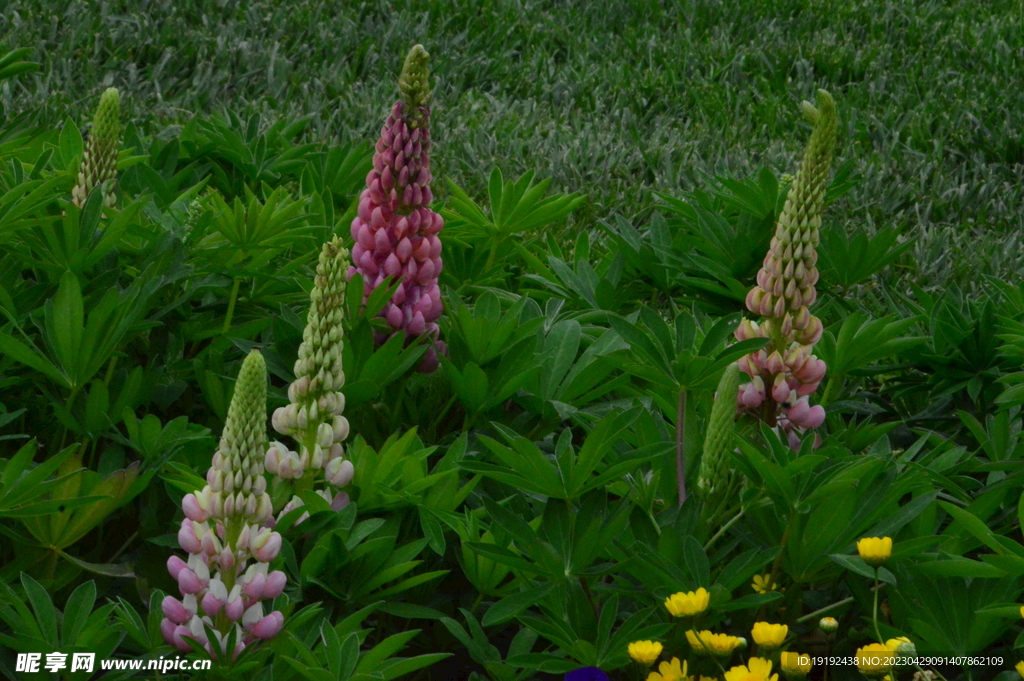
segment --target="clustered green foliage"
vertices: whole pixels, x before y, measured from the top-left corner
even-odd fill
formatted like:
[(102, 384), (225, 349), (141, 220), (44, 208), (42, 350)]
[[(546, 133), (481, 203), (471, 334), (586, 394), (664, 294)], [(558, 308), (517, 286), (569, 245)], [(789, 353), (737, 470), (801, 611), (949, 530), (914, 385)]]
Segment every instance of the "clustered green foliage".
[(480, 197), (495, 163), (513, 177), (536, 171), (560, 192), (587, 191), (590, 200), (556, 230), (567, 240), (592, 221), (619, 213), (646, 220), (659, 203), (652, 190), (673, 194), (707, 187), (707, 176), (742, 177), (765, 165), (778, 172), (795, 172), (791, 160), (802, 146), (800, 113), (792, 105), (822, 87), (843, 101), (844, 122), (838, 154), (862, 179), (849, 198), (831, 209), (829, 229), (850, 239), (896, 228), (916, 241), (882, 277), (895, 280), (910, 272), (922, 286), (971, 285), (979, 268), (1005, 278), (1024, 274), (1016, 233), (1023, 189), (1014, 169), (1024, 158), (1018, 123), (1005, 112), (1024, 109), (1024, 93), (1007, 85), (1018, 78), (1019, 8), (1014, 0), (899, 3), (859, 0), (809, 4), (803, 0), (767, 0), (739, 10), (729, 3), (598, 0), (499, 2), (468, 6), (458, 0), (400, 1), (384, 9), (369, 3), (345, 9), (314, 0), (196, 1), (187, 5), (163, 0), (140, 7), (124, 1), (105, 7), (48, 0), (10, 0), (0, 21), (0, 46), (28, 46), (42, 69), (12, 83), (0, 96), (8, 115), (21, 112), (38, 121), (88, 120), (102, 82), (132, 93), (125, 118), (169, 124), (224, 107), (241, 115), (312, 116), (302, 141), (372, 139), (379, 130), (379, 102), (394, 98), (395, 59), (424, 36), (442, 61), (435, 64), (435, 107), (448, 113), (437, 121), (438, 150), (432, 171)]
[[(1024, 500), (1024, 288), (1012, 261), (933, 250), (984, 224), (996, 245), (1020, 187), (1003, 181), (1019, 150), (994, 117), (987, 81), (964, 72), (931, 79), (966, 50), (992, 45), (978, 72), (1007, 74), (1017, 40), (1002, 6), (756, 3), (745, 16), (715, 4), (587, 3), (568, 24), (542, 3), (490, 4), (472, 11), (442, 2), (341, 12), (314, 4), (155, 3), (149, 14), (61, 7), (70, 32), (46, 34), (48, 4), (15, 2), (0, 22), (0, 40), (38, 41), (41, 51), (0, 54), (0, 191), (0, 661), (0, 676), (15, 678), (15, 653), (82, 650), (151, 660), (176, 653), (161, 634), (162, 604), (179, 586), (166, 570), (186, 496), (204, 488), (221, 431), (230, 450), (234, 382), (247, 356), (262, 357), (268, 373), (267, 414), (312, 402), (288, 387), (330, 375), (332, 412), (350, 469), (332, 471), (346, 491), (333, 498), (295, 483), (293, 506), (274, 520), (282, 543), (270, 566), (288, 579), (264, 610), (283, 613), (282, 633), (188, 678), (277, 680), (368, 679), (539, 681), (587, 665), (630, 679), (629, 642), (656, 639), (703, 676), (722, 675), (707, 657), (696, 663), (685, 629), (748, 635), (756, 621), (788, 624), (787, 650), (844, 656), (880, 639), (909, 637), (920, 655), (1002, 656), (1008, 669), (1021, 658)], [(824, 192), (814, 315), (824, 327), (814, 352), (829, 367), (815, 399), (828, 410), (824, 425), (793, 443), (776, 428), (736, 416), (737, 360), (763, 347), (766, 339), (732, 337), (773, 237), (804, 139), (793, 103), (821, 86), (832, 89), (840, 115), (838, 167)], [(437, 203), (444, 220), (441, 333), (448, 350), (434, 374), (415, 372), (430, 345), (393, 335), (380, 315), (396, 289), (338, 279), (380, 120), (397, 94), (425, 103), (431, 86)], [(124, 125), (115, 153), (118, 202), (74, 189), (111, 117), (98, 114), (86, 139), (77, 123), (96, 99), (68, 100), (68, 92), (93, 92), (114, 63)], [(422, 38), (435, 56), (434, 82), (394, 84), (406, 46)], [(665, 610), (667, 597), (700, 589), (709, 594), (706, 612), (681, 624)], [(877, 571), (857, 555), (862, 537), (892, 537), (893, 554)], [(110, 19), (127, 15), (143, 28), (129, 58)], [(81, 50), (87, 35), (96, 59), (27, 61)], [(258, 53), (241, 39), (270, 31), (277, 47)], [(286, 101), (333, 113), (295, 118)], [(943, 668), (948, 680), (978, 678), (978, 669)], [(823, 614), (839, 621), (826, 637), (817, 627)], [(201, 112), (176, 121), (178, 104)], [(316, 307), (330, 283), (330, 312)], [(225, 115), (204, 113), (222, 99)]]

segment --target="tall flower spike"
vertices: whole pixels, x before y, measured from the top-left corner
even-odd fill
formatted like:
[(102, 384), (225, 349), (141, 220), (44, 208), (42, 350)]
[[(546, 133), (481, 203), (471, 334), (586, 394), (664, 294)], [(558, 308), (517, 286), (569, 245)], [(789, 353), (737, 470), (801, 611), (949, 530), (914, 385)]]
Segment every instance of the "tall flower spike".
[[(121, 127), (120, 122), (120, 99), (118, 89), (108, 88), (101, 96), (88, 137), (78, 176), (78, 181), (72, 192), (73, 202), (81, 209), (92, 189), (109, 180), (116, 179), (117, 171), (117, 157), (120, 144)], [(111, 208), (116, 202), (115, 190), (111, 186), (104, 196), (104, 205)]]
[[(265, 467), (283, 480), (294, 480), (296, 492), (313, 488), (320, 472), (331, 487), (340, 489), (346, 486), (353, 476), (354, 468), (351, 462), (343, 458), (342, 442), (349, 435), (349, 424), (343, 415), (345, 397), (341, 390), (345, 380), (342, 362), (343, 338), (343, 316), (349, 253), (342, 245), (341, 237), (324, 244), (319, 258), (307, 321), (294, 370), (296, 378), (288, 390), (290, 404), (275, 410), (272, 427), (279, 433), (291, 436), (298, 444), (298, 451), (292, 451), (281, 442), (274, 442), (266, 454)], [(350, 501), (346, 492), (321, 489), (317, 491), (338, 511)], [(282, 509), (282, 515), (303, 504), (297, 495)]]
[[(377, 143), (373, 161), (351, 230), (355, 242), (349, 276), (359, 271), (364, 280), (364, 304), (372, 291), (388, 277), (400, 277), (401, 284), (381, 313), (395, 333), (404, 332), (409, 340), (424, 335), (434, 339), (438, 348), (444, 353), (445, 344), (437, 340), (440, 331), (436, 323), (443, 309), (438, 280), (442, 265), (439, 234), (443, 227), (442, 217), (429, 208), (432, 198), (429, 153), (431, 145), (429, 128), (430, 102), (428, 55), (421, 45), (416, 45), (409, 52), (399, 81), (402, 98), (394, 104)], [(439, 366), (435, 350), (430, 348), (418, 370), (431, 373)], [(382, 343), (391, 336), (379, 333), (377, 342)]]
[(752, 379), (738, 390), (739, 407), (756, 414), (770, 425), (782, 425), (794, 447), (799, 444), (798, 432), (821, 425), (825, 412), (820, 406), (810, 407), (807, 397), (815, 391), (824, 376), (826, 365), (812, 354), (812, 346), (820, 339), (823, 329), (819, 319), (810, 314), (809, 307), (816, 299), (815, 285), (818, 279), (816, 264), (824, 197), (836, 143), (837, 117), (834, 101), (826, 91), (818, 90), (818, 108), (804, 101), (803, 111), (814, 127), (799, 170), (791, 185), (763, 266), (757, 277), (757, 284), (745, 299), (748, 310), (764, 318), (758, 323), (743, 319), (735, 335), (740, 340), (757, 337), (770, 339), (766, 348), (741, 359), (737, 364)]
[(740, 378), (739, 366), (734, 363), (728, 366), (720, 379), (710, 417), (702, 456), (698, 479), (698, 490), (706, 499), (711, 497), (726, 484), (729, 473), (727, 462), (728, 453), (731, 448), (731, 439), (736, 412), (734, 396), (738, 390)]
[[(162, 604), (165, 617), (160, 628), (166, 640), (183, 651), (191, 650), (185, 636), (198, 640), (212, 655), (219, 655), (233, 629), (237, 642), (232, 657), (257, 640), (273, 638), (283, 626), (283, 616), (278, 610), (264, 617), (261, 600), (277, 598), (285, 588), (286, 576), (282, 571), (268, 572), (268, 564), (277, 556), (282, 544), (281, 536), (266, 526), (272, 511), (262, 464), (267, 447), (266, 420), (267, 373), (262, 355), (254, 349), (243, 362), (229, 408), (224, 431), (207, 476), (207, 486), (183, 499), (182, 506), (185, 516), (178, 534), (180, 546), (190, 554), (188, 562), (172, 555), (167, 564), (170, 574), (178, 583), (182, 599), (167, 595)], [(215, 641), (211, 641), (206, 629), (213, 630)]]

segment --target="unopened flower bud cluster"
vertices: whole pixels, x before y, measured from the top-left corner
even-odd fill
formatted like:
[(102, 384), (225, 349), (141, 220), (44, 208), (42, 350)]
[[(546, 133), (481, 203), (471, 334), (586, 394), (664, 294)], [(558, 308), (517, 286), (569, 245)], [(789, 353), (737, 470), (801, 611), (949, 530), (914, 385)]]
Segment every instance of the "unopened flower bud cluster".
[[(321, 252), (311, 298), (311, 305), (294, 369), (296, 379), (288, 388), (289, 404), (276, 410), (272, 419), (273, 428), (280, 434), (291, 436), (298, 444), (297, 452), (280, 442), (271, 443), (264, 460), (265, 469), (285, 480), (306, 480), (311, 486), (315, 477), (322, 471), (327, 484), (340, 491), (316, 490), (338, 511), (349, 503), (348, 494), (339, 490), (350, 482), (355, 471), (351, 461), (345, 459), (342, 443), (349, 435), (349, 423), (344, 416), (345, 396), (340, 390), (344, 386), (345, 377), (342, 364), (343, 330), (342, 324), (349, 252), (343, 247), (340, 237), (336, 237), (325, 245)], [(279, 517), (302, 505), (301, 499), (296, 495), (282, 510)]]
[[(91, 191), (105, 182), (117, 178), (117, 157), (119, 149), (121, 132), (120, 117), (120, 98), (117, 88), (108, 88), (101, 96), (84, 149), (77, 183), (72, 192), (73, 203), (81, 209)], [(116, 202), (116, 192), (109, 186), (103, 197), (105, 207), (112, 207)]]
[[(200, 491), (185, 496), (182, 505), (185, 516), (178, 534), (179, 545), (190, 555), (187, 562), (173, 555), (167, 563), (171, 576), (177, 581), (182, 597), (166, 596), (162, 605), (165, 617), (160, 626), (165, 639), (183, 651), (191, 650), (185, 636), (196, 639), (214, 656), (222, 650), (232, 628), (236, 630), (235, 656), (255, 640), (272, 638), (282, 629), (284, 618), (279, 610), (265, 615), (261, 600), (277, 598), (283, 591), (286, 581), (284, 572), (268, 570), (268, 564), (277, 556), (282, 544), (282, 536), (265, 525), (272, 516), (271, 501), (267, 493), (262, 461), (266, 447), (266, 367), (260, 352), (254, 350), (246, 357), (239, 375), (220, 442), (207, 475), (207, 485)], [(213, 631), (216, 641), (209, 641), (207, 626)]]
[(757, 415), (771, 425), (778, 425), (787, 433), (791, 446), (799, 447), (799, 434), (822, 423), (826, 414), (821, 406), (810, 406), (809, 399), (825, 375), (826, 363), (813, 355), (813, 347), (823, 333), (821, 321), (810, 313), (809, 308), (815, 301), (818, 276), (816, 251), (826, 188), (835, 144), (837, 123), (835, 104), (827, 92), (818, 90), (818, 109), (805, 102), (804, 109), (814, 128), (800, 168), (791, 185), (763, 266), (746, 300), (748, 310), (763, 317), (760, 323), (743, 319), (735, 333), (736, 339), (766, 338), (770, 341), (766, 347), (739, 360), (739, 368), (751, 378), (739, 388), (737, 399), (740, 410)]

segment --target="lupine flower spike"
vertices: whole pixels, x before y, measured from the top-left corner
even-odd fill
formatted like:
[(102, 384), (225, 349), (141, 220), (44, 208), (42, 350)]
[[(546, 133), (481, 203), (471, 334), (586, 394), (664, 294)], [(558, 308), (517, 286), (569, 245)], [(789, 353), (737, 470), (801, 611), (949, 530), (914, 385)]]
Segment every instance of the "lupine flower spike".
[(818, 243), (825, 192), (836, 141), (837, 119), (834, 101), (826, 91), (818, 90), (818, 109), (804, 101), (803, 110), (814, 127), (799, 170), (790, 188), (756, 286), (749, 293), (746, 300), (748, 310), (763, 317), (760, 323), (743, 319), (735, 333), (737, 340), (759, 337), (770, 339), (766, 347), (739, 360), (737, 365), (751, 378), (737, 391), (739, 408), (757, 416), (769, 425), (782, 427), (794, 449), (800, 445), (800, 434), (821, 424), (826, 416), (823, 407), (809, 405), (809, 397), (817, 388), (825, 373), (825, 363), (812, 354), (813, 345), (820, 339), (823, 329), (819, 319), (809, 313), (809, 308), (816, 299), (815, 285), (818, 279), (816, 247)]
[[(272, 419), (273, 428), (279, 433), (292, 437), (298, 444), (298, 452), (279, 442), (271, 443), (264, 461), (267, 470), (285, 480), (295, 480), (295, 491), (312, 490), (321, 471), (329, 488), (316, 490), (337, 511), (349, 504), (348, 494), (341, 490), (353, 477), (354, 465), (343, 457), (343, 443), (351, 429), (344, 415), (345, 397), (341, 390), (345, 380), (342, 364), (343, 334), (342, 324), (349, 254), (338, 236), (331, 241), (324, 244), (319, 258), (307, 321), (294, 370), (296, 379), (288, 388), (289, 404), (276, 410)], [(298, 496), (294, 496), (279, 514), (283, 515), (303, 504)]]
[[(257, 640), (273, 638), (281, 629), (285, 618), (279, 610), (265, 615), (261, 600), (279, 597), (287, 581), (284, 572), (267, 570), (269, 563), (277, 556), (282, 543), (280, 535), (265, 526), (272, 512), (263, 471), (263, 460), (266, 450), (266, 366), (260, 353), (254, 349), (244, 360), (229, 408), (224, 430), (207, 476), (207, 486), (185, 497), (181, 505), (186, 516), (177, 537), (182, 548), (190, 554), (187, 563), (174, 555), (168, 561), (168, 571), (178, 583), (182, 598), (167, 596), (161, 605), (165, 617), (160, 626), (165, 639), (183, 651), (191, 650), (185, 636), (195, 639), (214, 655), (220, 655), (233, 628), (237, 642), (232, 657)], [(210, 641), (206, 628), (211, 629), (217, 641)]]
[[(108, 180), (116, 179), (117, 171), (117, 156), (119, 151), (121, 130), (120, 119), (120, 101), (118, 89), (108, 88), (101, 96), (86, 143), (76, 185), (71, 193), (74, 204), (81, 209), (92, 190)], [(116, 196), (112, 186), (104, 194), (104, 205), (108, 207), (115, 206)]]
[[(409, 339), (424, 335), (436, 340), (440, 331), (436, 323), (443, 309), (438, 280), (442, 265), (439, 233), (444, 226), (441, 216), (429, 208), (432, 198), (429, 153), (431, 143), (429, 130), (430, 104), (428, 53), (417, 44), (409, 51), (399, 83), (403, 98), (395, 103), (377, 142), (373, 168), (368, 175), (351, 231), (355, 243), (352, 254), (353, 265), (348, 277), (358, 271), (364, 280), (364, 304), (372, 291), (388, 277), (400, 277), (402, 282), (381, 313), (395, 333), (404, 332)], [(439, 364), (435, 351), (432, 347), (424, 357), (419, 368), (420, 372), (433, 372)], [(376, 340), (381, 343), (392, 336), (380, 334)], [(436, 342), (437, 348), (444, 352), (444, 343)]]
[(740, 378), (740, 372), (737, 364), (731, 364), (726, 369), (719, 383), (711, 413), (704, 445), (697, 485), (699, 491), (705, 499), (712, 498), (716, 492), (727, 486), (730, 470), (728, 466), (728, 453), (732, 449), (731, 442), (734, 430), (734, 422), (736, 413), (733, 396), (737, 394)]

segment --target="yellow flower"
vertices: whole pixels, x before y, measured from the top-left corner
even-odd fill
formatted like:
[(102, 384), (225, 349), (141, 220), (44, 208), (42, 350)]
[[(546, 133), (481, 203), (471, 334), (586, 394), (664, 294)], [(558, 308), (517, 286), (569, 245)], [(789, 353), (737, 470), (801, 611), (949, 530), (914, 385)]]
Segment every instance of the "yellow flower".
[(1022, 662), (1018, 662), (1015, 668), (1019, 675), (1024, 679), (1024, 661), (1020, 661)]
[(788, 651), (781, 654), (781, 669), (787, 676), (792, 677), (801, 678), (807, 675), (813, 666), (809, 655)]
[(788, 633), (788, 626), (781, 624), (773, 624), (766, 622), (756, 622), (753, 627), (752, 634), (755, 643), (766, 648), (775, 648), (781, 645)]
[(711, 654), (717, 656), (728, 657), (743, 641), (738, 637), (717, 633), (706, 630), (700, 631), (699, 634), (690, 629), (686, 634), (687, 639), (694, 652), (700, 655)]
[(767, 574), (763, 575), (755, 575), (753, 578), (752, 587), (758, 594), (764, 594), (776, 589), (777, 585), (771, 578), (771, 574)]
[(832, 617), (823, 617), (819, 622), (819, 626), (822, 631), (826, 633), (832, 633), (836, 631), (838, 627), (838, 621)]
[(860, 539), (857, 543), (857, 549), (860, 556), (868, 565), (876, 567), (882, 564), (891, 556), (892, 550), (892, 539), (889, 537), (880, 538), (874, 537)]
[(725, 672), (725, 681), (777, 681), (779, 674), (771, 674), (772, 664), (770, 660), (759, 658), (750, 658), (747, 666), (736, 666)]
[(637, 641), (628, 644), (628, 653), (631, 658), (640, 663), (646, 666), (650, 666), (658, 658), (662, 651), (663, 647), (660, 642), (644, 641)]
[(683, 661), (681, 665), (679, 659), (674, 657), (671, 662), (664, 661), (659, 664), (659, 672), (651, 672), (646, 681), (687, 681), (687, 662)]
[(878, 643), (873, 643), (858, 649), (856, 653), (856, 663), (859, 670), (866, 675), (871, 676), (880, 676), (888, 671), (894, 661), (894, 655), (892, 650), (886, 645)]
[(916, 648), (912, 641), (906, 637), (897, 637), (886, 641), (886, 646), (895, 653), (905, 657), (916, 657)]
[(1023, 617), (1024, 619), (1024, 606), (1021, 606), (1020, 611), (1022, 619)]
[(707, 590), (702, 587), (693, 592), (681, 592), (671, 595), (665, 602), (665, 606), (672, 615), (677, 617), (684, 616), (690, 616), (698, 614), (706, 610), (708, 606), (710, 594)]

